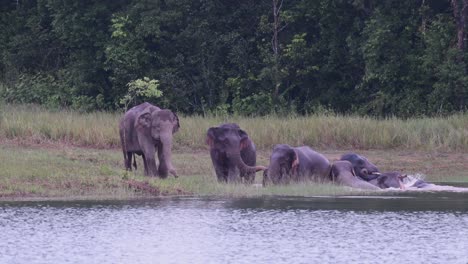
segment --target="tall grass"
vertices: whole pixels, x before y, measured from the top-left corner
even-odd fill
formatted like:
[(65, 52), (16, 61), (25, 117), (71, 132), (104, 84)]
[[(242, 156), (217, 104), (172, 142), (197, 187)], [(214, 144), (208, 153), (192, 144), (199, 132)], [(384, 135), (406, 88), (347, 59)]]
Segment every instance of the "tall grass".
[[(187, 148), (197, 149), (205, 146), (205, 136), (208, 128), (224, 122), (234, 122), (239, 124), (253, 139), (257, 147), (267, 149), (279, 143), (285, 143), (293, 145), (308, 145), (321, 149), (389, 149), (434, 150), (460, 152), (468, 151), (468, 113), (461, 113), (446, 117), (403, 119), (396, 118), (378, 119), (369, 117), (334, 115), (313, 115), (302, 117), (281, 117), (273, 116), (249, 118), (243, 117), (222, 117), (180, 116), (181, 129), (175, 136), (175, 148)], [(37, 106), (25, 105), (4, 105), (0, 117), (0, 139), (9, 139), (28, 140), (40, 143), (44, 141), (49, 141), (102, 148), (119, 146), (118, 123), (121, 113), (96, 112), (90, 113), (80, 113), (68, 110), (62, 111), (49, 111)]]

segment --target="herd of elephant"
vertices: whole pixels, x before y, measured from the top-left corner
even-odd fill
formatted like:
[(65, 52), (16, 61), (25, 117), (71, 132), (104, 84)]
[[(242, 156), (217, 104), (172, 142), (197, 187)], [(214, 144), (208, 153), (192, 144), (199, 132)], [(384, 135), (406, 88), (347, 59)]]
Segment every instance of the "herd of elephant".
[[(366, 158), (354, 153), (345, 154), (339, 160), (332, 163), (323, 155), (307, 146), (293, 147), (286, 144), (278, 144), (273, 149), (268, 167), (256, 165), (256, 148), (254, 143), (247, 133), (234, 123), (229, 123), (209, 128), (206, 135), (206, 142), (210, 147), (210, 155), (218, 181), (228, 183), (254, 183), (256, 172), (263, 171), (263, 185), (310, 181), (317, 182), (330, 182), (361, 189), (375, 190), (389, 188), (404, 188), (403, 179), (407, 176), (397, 172), (382, 172)], [(120, 121), (119, 130), (124, 158), (125, 169), (131, 170), (132, 166), (137, 169), (135, 154), (143, 157), (145, 175), (166, 178), (169, 173), (177, 177), (176, 171), (172, 163), (171, 154), (174, 133), (180, 128), (179, 120), (176, 114), (169, 110), (160, 108), (148, 103), (143, 103), (128, 110)], [(415, 187), (421, 187), (426, 183), (422, 181), (415, 182)], [(158, 167), (155, 158), (156, 152), (158, 156)]]

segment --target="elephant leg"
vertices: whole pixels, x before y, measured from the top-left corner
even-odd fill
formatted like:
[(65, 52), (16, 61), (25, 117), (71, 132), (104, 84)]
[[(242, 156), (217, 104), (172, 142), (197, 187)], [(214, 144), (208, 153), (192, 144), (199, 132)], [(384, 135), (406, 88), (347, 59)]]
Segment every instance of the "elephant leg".
[(225, 168), (221, 165), (217, 164), (213, 164), (215, 169), (216, 177), (217, 175), (218, 182), (223, 182), (223, 183), (227, 182), (227, 177), (228, 173)]
[(132, 171), (131, 162), (132, 164), (132, 154), (134, 153), (130, 152), (126, 152), (126, 156), (127, 156), (125, 160), (125, 164), (126, 170), (131, 171)]
[(133, 153), (133, 165), (135, 170), (137, 170), (137, 166), (136, 157), (135, 153)]
[(239, 183), (241, 182), (240, 173), (238, 168), (234, 166), (228, 169), (227, 181), (230, 183)]
[(214, 167), (218, 182), (222, 183), (226, 183), (227, 181), (227, 176), (228, 174), (226, 162), (226, 158), (215, 151), (211, 150), (210, 153), (211, 158), (213, 166)]

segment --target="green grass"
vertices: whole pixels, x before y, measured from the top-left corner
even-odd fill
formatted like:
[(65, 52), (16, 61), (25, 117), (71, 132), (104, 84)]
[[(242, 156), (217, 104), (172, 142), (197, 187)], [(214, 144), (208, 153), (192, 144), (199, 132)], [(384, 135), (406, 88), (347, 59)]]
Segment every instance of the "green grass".
[[(249, 197), (267, 195), (292, 195), (303, 196), (349, 194), (354, 192), (348, 189), (331, 185), (301, 184), (286, 186), (275, 186), (264, 188), (258, 185), (253, 186), (220, 184), (212, 173), (211, 162), (207, 153), (194, 155), (196, 158), (188, 158), (189, 154), (175, 153), (174, 162), (178, 168), (181, 176), (177, 178), (170, 177), (164, 180), (142, 176), (141, 168), (138, 172), (125, 172), (122, 168), (121, 153), (117, 150), (96, 150), (64, 147), (63, 149), (25, 148), (20, 148), (13, 146), (0, 146), (0, 175), (0, 199), (13, 199), (49, 198), (67, 199), (127, 199), (165, 195), (197, 195), (201, 196), (214, 195), (241, 197)], [(138, 188), (138, 185), (148, 186), (149, 190)], [(261, 181), (260, 172), (257, 176), (257, 183)]]
[(70, 111), (49, 111), (37, 106), (27, 105), (3, 105), (0, 115), (0, 199), (129, 199), (159, 195), (211, 195), (247, 197), (269, 195), (285, 195), (300, 196), (364, 194), (347, 188), (326, 184), (294, 184), (286, 186), (271, 186), (264, 188), (257, 186), (261, 181), (261, 173), (257, 173), (256, 186), (218, 184), (214, 175), (205, 140), (206, 129), (224, 122), (236, 122), (250, 134), (258, 148), (258, 165), (267, 165), (272, 146), (279, 143), (287, 143), (293, 145), (309, 145), (323, 153), (332, 161), (337, 159), (347, 151), (352, 150), (366, 156), (383, 171), (400, 171), (411, 174), (420, 173), (426, 175), (428, 181), (441, 182), (468, 182), (468, 114), (459, 114), (442, 118), (424, 118), (403, 120), (394, 118), (380, 120), (368, 117), (329, 115), (318, 115), (282, 118), (273, 116), (252, 118), (230, 117), (180, 117), (181, 128), (175, 136), (173, 162), (180, 176), (177, 180), (171, 177), (165, 180), (145, 177), (141, 174), (142, 166), (140, 157), (139, 172), (124, 172), (118, 132), (118, 121), (122, 114), (105, 112), (81, 113)]
[[(180, 175), (178, 179), (171, 177), (167, 179), (150, 178), (142, 175), (142, 160), (138, 157), (139, 169), (136, 173), (123, 171), (123, 158), (119, 149), (101, 149), (79, 148), (62, 145), (43, 147), (20, 147), (16, 145), (0, 145), (0, 200), (38, 199), (130, 199), (146, 197), (180, 195), (240, 197), (255, 197), (269, 195), (300, 196), (347, 195), (366, 195), (370, 193), (328, 184), (307, 183), (276, 186), (261, 187), (261, 173), (257, 173), (256, 185), (250, 186), (218, 183), (213, 171), (208, 150), (189, 152), (176, 151), (173, 156), (174, 164)], [(433, 154), (425, 152), (401, 152), (375, 150), (359, 152), (371, 158), (382, 170), (398, 170), (410, 173), (424, 173), (428, 181), (459, 182), (468, 182), (468, 171), (466, 162), (468, 155), (464, 153), (446, 154)], [(268, 165), (269, 151), (259, 151), (258, 164)], [(344, 151), (322, 151), (331, 160), (337, 159)]]
[[(248, 132), (259, 149), (269, 149), (277, 143), (286, 143), (292, 145), (308, 145), (320, 149), (388, 149), (438, 151), (453, 152), (468, 152), (468, 112), (445, 117), (429, 118), (417, 118), (404, 120), (396, 118), (379, 119), (368, 117), (333, 115), (314, 115), (303, 117), (278, 117), (274, 116), (250, 118), (240, 117), (208, 117), (194, 116), (188, 117), (180, 116), (181, 129), (175, 136), (174, 148), (179, 149), (199, 149), (205, 147), (205, 137), (207, 129), (212, 126), (216, 126), (224, 122), (235, 122)], [(35, 143), (54, 142), (64, 143), (79, 146), (88, 146), (98, 148), (111, 148), (119, 146), (118, 123), (122, 113), (97, 112), (91, 113), (80, 113), (66, 110), (62, 111), (49, 111), (37, 106), (25, 105), (4, 105), (0, 117), (0, 139), (31, 142)]]

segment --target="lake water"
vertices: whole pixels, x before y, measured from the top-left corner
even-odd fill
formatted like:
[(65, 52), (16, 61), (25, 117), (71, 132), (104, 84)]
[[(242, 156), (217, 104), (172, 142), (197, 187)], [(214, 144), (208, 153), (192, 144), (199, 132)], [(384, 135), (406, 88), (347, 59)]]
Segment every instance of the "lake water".
[(468, 263), (468, 194), (438, 193), (391, 197), (318, 197), (312, 198), (278, 197), (248, 199), (184, 198), (120, 202), (0, 202), (0, 263), (464, 263)]

